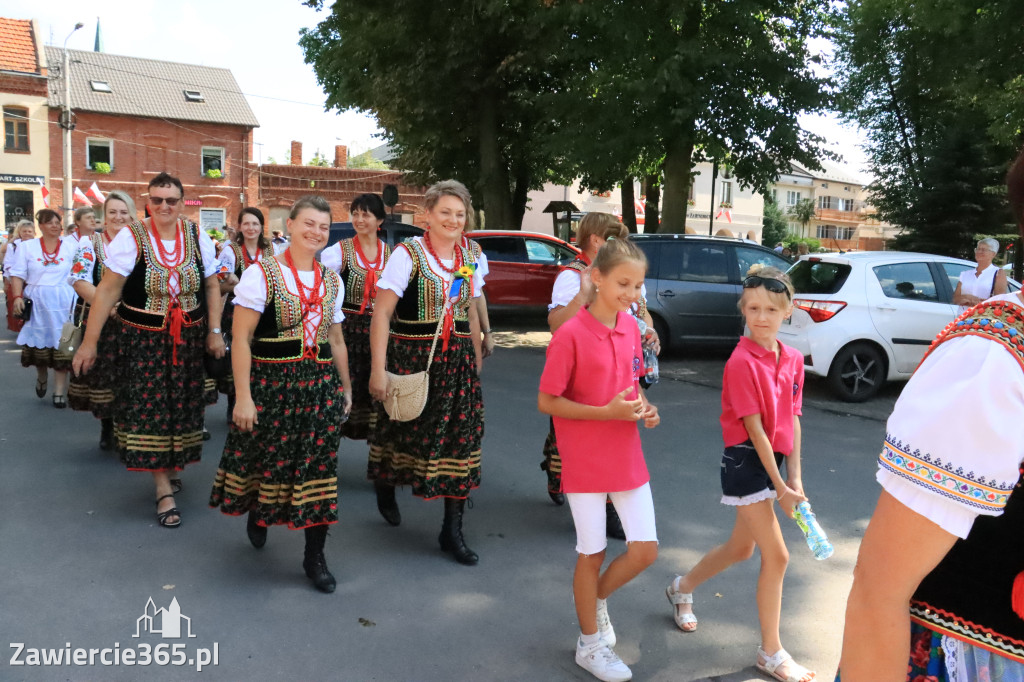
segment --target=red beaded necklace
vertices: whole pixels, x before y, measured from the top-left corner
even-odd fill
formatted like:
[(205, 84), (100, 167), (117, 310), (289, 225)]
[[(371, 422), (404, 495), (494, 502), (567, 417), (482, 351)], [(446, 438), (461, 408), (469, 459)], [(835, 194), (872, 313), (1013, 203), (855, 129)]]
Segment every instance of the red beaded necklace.
[(176, 268), (180, 265), (184, 258), (183, 232), (180, 228), (179, 222), (175, 224), (175, 245), (173, 249), (169, 250), (164, 246), (161, 238), (156, 229), (152, 217), (150, 220), (150, 230), (156, 247), (157, 259), (165, 268), (172, 270)]
[(300, 301), (304, 339), (304, 347), (303, 358), (315, 358), (317, 346), (315, 343), (306, 343), (307, 339), (315, 341), (316, 327), (309, 318), (309, 314), (313, 306), (322, 304), (323, 296), (319, 291), (322, 284), (322, 276), (320, 268), (314, 261), (314, 282), (312, 288), (307, 289), (300, 279), (299, 274), (291, 256), (289, 247), (283, 254), (295, 281)]
[(367, 271), (371, 270), (375, 271), (381, 269), (384, 251), (384, 245), (382, 241), (378, 239), (378, 247), (376, 259), (372, 261), (368, 259), (363, 250), (359, 237), (357, 236), (353, 238), (356, 253), (365, 264)]
[(432, 245), (429, 232), (424, 235), (423, 240), (427, 251), (435, 260), (440, 268), (452, 276), (459, 271), (463, 265), (461, 248), (454, 247), (453, 267), (449, 268), (443, 263), (441, 259), (435, 251)]
[(58, 240), (54, 249), (52, 252), (47, 251), (44, 239), (41, 237), (39, 238), (42, 255), (42, 261), (44, 266), (50, 264), (57, 264), (57, 258), (61, 244), (60, 240)]
[(378, 239), (377, 248), (377, 255), (375, 260), (371, 262), (364, 253), (358, 236), (353, 238), (355, 250), (359, 258), (361, 258), (366, 267), (366, 274), (365, 278), (363, 296), (359, 313), (363, 314), (368, 308), (372, 307), (372, 303), (375, 298), (377, 291), (378, 272), (382, 268), (385, 248), (384, 242)]
[(245, 266), (247, 268), (252, 265), (256, 264), (259, 261), (261, 252), (257, 243), (256, 255), (250, 258), (248, 251), (248, 248), (243, 241), (241, 245), (241, 250), (243, 254)]

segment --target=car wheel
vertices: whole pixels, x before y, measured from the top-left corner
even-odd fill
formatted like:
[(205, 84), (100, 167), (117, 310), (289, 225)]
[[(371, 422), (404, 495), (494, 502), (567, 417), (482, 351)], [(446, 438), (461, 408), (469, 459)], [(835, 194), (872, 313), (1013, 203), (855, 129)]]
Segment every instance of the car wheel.
[(671, 350), (672, 342), (668, 328), (665, 322), (658, 316), (652, 314), (653, 326), (660, 340), (663, 354)]
[(833, 393), (846, 402), (862, 402), (874, 396), (886, 381), (885, 360), (881, 352), (873, 345), (861, 342), (847, 345), (835, 356), (829, 371), (828, 380)]

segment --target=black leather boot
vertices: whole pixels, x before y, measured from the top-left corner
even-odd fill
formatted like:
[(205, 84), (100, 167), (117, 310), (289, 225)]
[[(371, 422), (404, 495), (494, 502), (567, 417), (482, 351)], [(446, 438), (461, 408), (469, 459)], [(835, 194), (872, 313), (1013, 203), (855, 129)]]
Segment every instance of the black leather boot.
[(625, 533), (618, 515), (613, 504), (608, 500), (606, 507), (606, 536), (612, 538), (622, 540), (626, 539)]
[(266, 526), (262, 526), (256, 523), (256, 516), (255, 511), (251, 510), (247, 516), (247, 524), (246, 529), (247, 535), (252, 545), (256, 548), (261, 548), (266, 544), (268, 530)]
[(441, 532), (439, 536), (439, 542), (442, 550), (453, 555), (457, 562), (466, 565), (476, 565), (480, 559), (476, 553), (466, 546), (462, 531), (462, 522), (466, 499), (444, 498), (444, 519)]
[(399, 526), (401, 522), (401, 516), (400, 511), (397, 505), (395, 494), (395, 486), (375, 479), (374, 484), (376, 495), (378, 509), (384, 519), (392, 526)]
[(101, 434), (99, 444), (100, 450), (108, 451), (112, 449), (113, 445), (113, 423), (112, 418), (105, 418), (101, 420)]
[(328, 525), (317, 525), (305, 529), (305, 550), (303, 566), (306, 575), (312, 580), (315, 587), (319, 590), (326, 593), (334, 593), (336, 586), (336, 580), (327, 567), (324, 552), (324, 547), (328, 529)]

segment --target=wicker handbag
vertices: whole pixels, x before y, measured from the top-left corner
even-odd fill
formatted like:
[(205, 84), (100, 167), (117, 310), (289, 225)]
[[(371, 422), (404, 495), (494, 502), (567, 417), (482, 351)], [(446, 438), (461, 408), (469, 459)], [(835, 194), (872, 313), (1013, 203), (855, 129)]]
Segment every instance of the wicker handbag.
[(61, 334), (58, 344), (58, 351), (72, 355), (76, 352), (83, 339), (84, 331), (83, 326), (85, 305), (82, 306), (82, 317), (76, 321), (75, 310), (76, 306), (75, 299), (73, 299), (70, 319), (64, 322), (62, 327)]
[(411, 421), (419, 417), (425, 406), (428, 395), (429, 383), (429, 372), (439, 335), (442, 328), (449, 304), (445, 305), (435, 332), (425, 371), (404, 375), (398, 375), (390, 372), (386, 373), (389, 388), (388, 393), (383, 402), (384, 408), (391, 420), (401, 422)]

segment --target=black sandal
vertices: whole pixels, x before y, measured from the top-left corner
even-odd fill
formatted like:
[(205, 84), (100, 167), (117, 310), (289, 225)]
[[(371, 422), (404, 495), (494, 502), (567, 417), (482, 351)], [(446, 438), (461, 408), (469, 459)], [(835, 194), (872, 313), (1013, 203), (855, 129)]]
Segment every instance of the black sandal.
[[(156, 515), (159, 525), (166, 528), (178, 528), (181, 524), (181, 513), (175, 506), (163, 512), (158, 511)], [(159, 507), (159, 502), (168, 497), (173, 498), (173, 494), (167, 494), (156, 499), (156, 506)], [(168, 522), (167, 519), (172, 516), (178, 516), (178, 522)]]
[(35, 390), (36, 395), (40, 398), (44, 398), (46, 394), (47, 390), (47, 379), (44, 378), (43, 380), (37, 380)]
[(67, 407), (67, 395), (53, 395), (52, 402), (53, 400), (53, 406), (58, 409), (63, 409)]
[(170, 484), (172, 488), (173, 494), (181, 493), (183, 489), (183, 484), (181, 479), (170, 479)]

